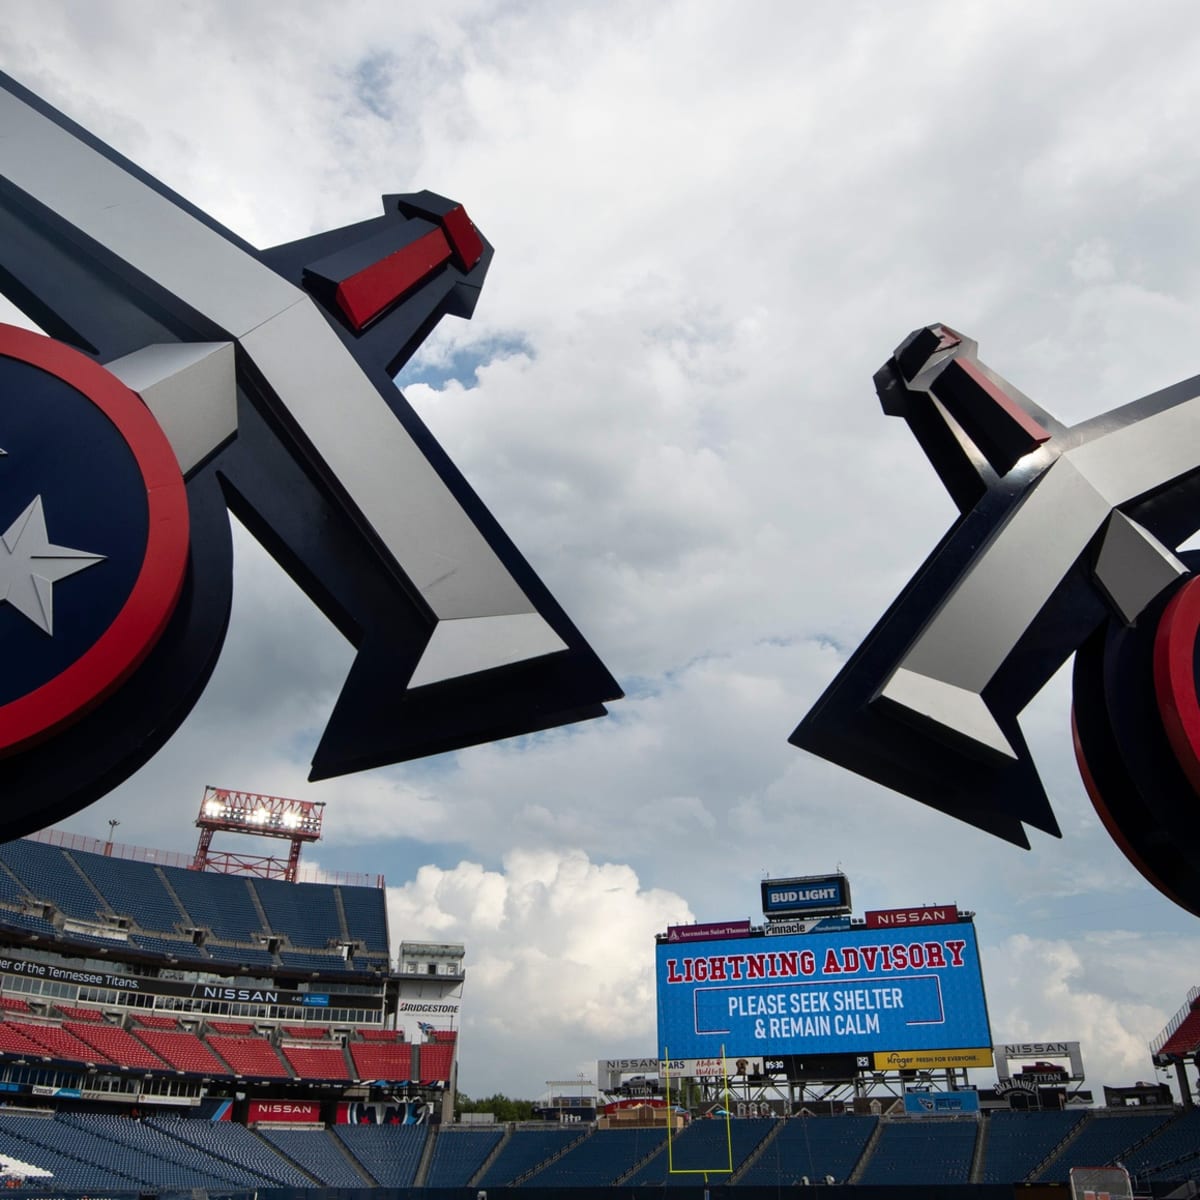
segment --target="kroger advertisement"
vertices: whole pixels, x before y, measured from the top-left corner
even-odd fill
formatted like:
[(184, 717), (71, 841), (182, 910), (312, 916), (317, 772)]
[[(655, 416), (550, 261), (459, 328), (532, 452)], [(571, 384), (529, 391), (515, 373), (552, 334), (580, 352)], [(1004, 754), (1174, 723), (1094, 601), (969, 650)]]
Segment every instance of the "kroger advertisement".
[(990, 1046), (991, 1039), (974, 927), (968, 922), (902, 930), (864, 929), (786, 937), (754, 937), (697, 944), (657, 946), (658, 1054), (678, 1058), (716, 1056), (724, 1045), (726, 1056), (807, 1055)]

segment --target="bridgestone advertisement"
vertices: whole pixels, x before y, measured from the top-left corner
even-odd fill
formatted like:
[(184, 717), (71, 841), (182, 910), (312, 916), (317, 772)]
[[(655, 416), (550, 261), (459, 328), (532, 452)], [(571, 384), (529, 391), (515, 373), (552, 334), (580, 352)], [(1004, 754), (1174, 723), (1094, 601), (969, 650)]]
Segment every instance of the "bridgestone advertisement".
[(762, 1057), (988, 1047), (991, 1039), (974, 927), (968, 922), (905, 930), (860, 929), (786, 937), (750, 938), (677, 946), (661, 943), (657, 947), (658, 1048), (661, 1057), (720, 1057)]

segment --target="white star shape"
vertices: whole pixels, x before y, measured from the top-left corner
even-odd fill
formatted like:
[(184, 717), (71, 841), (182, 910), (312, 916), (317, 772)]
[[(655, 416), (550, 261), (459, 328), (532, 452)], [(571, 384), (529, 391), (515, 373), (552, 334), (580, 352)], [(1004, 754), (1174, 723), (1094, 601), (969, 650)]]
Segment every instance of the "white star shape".
[(7, 602), (46, 633), (53, 636), (52, 584), (102, 561), (105, 556), (49, 544), (41, 498), (39, 494), (0, 537), (0, 604)]

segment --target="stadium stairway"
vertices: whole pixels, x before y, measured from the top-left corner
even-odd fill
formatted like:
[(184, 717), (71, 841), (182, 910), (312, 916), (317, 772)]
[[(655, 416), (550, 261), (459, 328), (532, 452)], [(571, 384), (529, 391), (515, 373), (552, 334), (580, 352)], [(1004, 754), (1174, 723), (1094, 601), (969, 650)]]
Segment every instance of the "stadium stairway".
[(503, 1136), (491, 1152), (480, 1165), (469, 1181), (469, 1187), (476, 1187), (481, 1180), (486, 1177), (489, 1170), (504, 1151), (514, 1132), (514, 1126), (510, 1123), (505, 1129)]
[(436, 1126), (431, 1126), (429, 1135), (425, 1140), (424, 1146), (418, 1163), (414, 1180), (414, 1187), (423, 1187), (428, 1174), (440, 1128)]
[(1076, 1135), (1069, 1139), (1057, 1155), (1051, 1157), (1028, 1177), (1033, 1182), (1064, 1182), (1068, 1177), (1069, 1167), (1078, 1165), (1105, 1166), (1121, 1159), (1133, 1146), (1142, 1144), (1162, 1131), (1172, 1115), (1164, 1110), (1135, 1109), (1096, 1110), (1077, 1126)]
[(339, 926), (339, 930), (341, 937), (344, 942), (349, 942), (351, 937), (345, 911), (345, 906), (341, 894), (340, 888), (334, 887), (334, 902)]
[(97, 888), (93, 882), (68, 851), (63, 850), (63, 857), (78, 876), (89, 893), (96, 898), (97, 906), (96, 910), (97, 916), (102, 915), (115, 917), (116, 915), (107, 900)]
[(247, 881), (247, 889), (249, 893), (252, 905), (264, 930), (270, 932), (273, 928), (272, 924), (266, 913), (265, 909), (252, 881)]
[(743, 1177), (766, 1152), (778, 1137), (787, 1118), (776, 1121), (767, 1135), (746, 1158), (728, 1180), (728, 1185), (735, 1185), (741, 1182)]
[(1188, 1174), (1200, 1158), (1200, 1109), (1193, 1108), (1182, 1112), (1150, 1138), (1131, 1150), (1122, 1161), (1132, 1176), (1142, 1179), (1154, 1179), (1158, 1172), (1173, 1166), (1183, 1166)]
[(621, 1186), (634, 1177), (648, 1164), (659, 1155), (666, 1153), (666, 1142), (665, 1136), (661, 1143), (635, 1163), (613, 1183), (614, 1187)]
[(990, 1132), (990, 1120), (986, 1119), (980, 1113), (978, 1121), (978, 1131), (975, 1144), (975, 1148), (968, 1178), (973, 1185), (980, 1182), (986, 1160), (987, 1148)]
[(860, 1181), (868, 1166), (883, 1135), (884, 1122), (880, 1120), (876, 1125), (865, 1145), (858, 1161), (846, 1180), (847, 1184), (856, 1184)]
[(351, 1154), (341, 1141), (327, 1129), (302, 1131), (294, 1128), (266, 1128), (256, 1133), (286, 1161), (316, 1179), (321, 1186), (365, 1188), (377, 1186), (372, 1178)]
[(518, 1186), (526, 1182), (562, 1158), (588, 1137), (595, 1133), (595, 1128), (589, 1124), (582, 1128), (581, 1136), (571, 1140), (553, 1154), (514, 1178), (510, 1186)]
[(1067, 1147), (1073, 1143), (1091, 1118), (1090, 1112), (1085, 1112), (1083, 1118), (1076, 1123), (1059, 1143), (1051, 1149), (1049, 1153), (1028, 1172), (1025, 1178), (1031, 1180), (1038, 1178), (1041, 1172), (1066, 1151)]
[(194, 928), (197, 924), (192, 919), (179, 895), (172, 885), (166, 873), (161, 866), (155, 865), (154, 872), (159, 879), (164, 889), (171, 898), (182, 915), (182, 922)]

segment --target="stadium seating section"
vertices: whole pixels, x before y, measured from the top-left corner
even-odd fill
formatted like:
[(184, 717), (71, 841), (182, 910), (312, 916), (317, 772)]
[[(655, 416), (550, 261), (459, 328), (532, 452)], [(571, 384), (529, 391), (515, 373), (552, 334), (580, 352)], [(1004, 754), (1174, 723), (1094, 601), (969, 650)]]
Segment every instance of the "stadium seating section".
[(975, 1120), (927, 1119), (908, 1122), (890, 1122), (883, 1125), (880, 1138), (860, 1181), (864, 1184), (964, 1184), (968, 1182), (979, 1124)]
[[(181, 1073), (191, 1075), (349, 1084), (358, 1080), (383, 1080), (398, 1083), (415, 1079), (412, 1062), (417, 1054), (421, 1081), (446, 1087), (452, 1077), (454, 1040), (411, 1044), (395, 1031), (360, 1029), (333, 1038), (328, 1027), (284, 1025), (273, 1033), (268, 1026), (259, 1031), (249, 1022), (211, 1020), (197, 1030), (181, 1028), (178, 1019), (150, 1014), (129, 1016), (126, 1027), (96, 1011), (59, 1005), (54, 1018), (35, 1015), (28, 1007), (0, 1010), (0, 1055), (76, 1066), (107, 1065), (155, 1074)], [(85, 1020), (60, 1018), (77, 1016), (86, 1012)]]
[(389, 948), (384, 896), (380, 888), (284, 882), (202, 872), (57, 847), (28, 839), (0, 844), (0, 930), (51, 938), (58, 947), (107, 945), (151, 957), (200, 964), (210, 963), (273, 973), (369, 975), (387, 971)]
[(1121, 1160), (1132, 1173), (1151, 1181), (1182, 1180), (1200, 1180), (1200, 1109), (1194, 1109), (1165, 1124), (1152, 1138), (1135, 1148)]
[(1053, 1112), (1032, 1112), (1000, 1111), (990, 1115), (985, 1157), (980, 1182), (1001, 1183), (1024, 1180), (1073, 1134), (1086, 1115), (1083, 1110)]
[(739, 1183), (772, 1186), (797, 1183), (806, 1177), (811, 1181), (823, 1181), (830, 1175), (840, 1184), (848, 1180), (878, 1124), (877, 1116), (851, 1114), (834, 1119), (801, 1116), (782, 1123), (776, 1135), (770, 1139), (739, 1179)]
[[(641, 1184), (695, 1184), (697, 1177), (686, 1172), (707, 1170), (713, 1182), (784, 1189), (803, 1181), (851, 1183), (919, 1177), (917, 1186), (929, 1186), (935, 1177), (970, 1182), (972, 1154), (982, 1123), (971, 1119), (892, 1120), (869, 1116), (754, 1119), (698, 1121), (673, 1136), (670, 1162), (662, 1129), (593, 1129), (590, 1125), (474, 1128), (392, 1124), (339, 1125), (332, 1128), (260, 1128), (167, 1115), (137, 1119), (90, 1113), (31, 1114), (0, 1110), (0, 1153), (52, 1172), (55, 1185), (65, 1189), (107, 1190), (302, 1187), (501, 1187), (507, 1184), (549, 1189)], [(1161, 1111), (1130, 1113), (1102, 1110), (1065, 1123), (1060, 1113), (993, 1114), (982, 1119), (989, 1135), (1010, 1143), (1023, 1134), (1057, 1158), (1074, 1146), (1064, 1161), (1078, 1165), (1135, 1137), (1139, 1143), (1123, 1160), (1137, 1181), (1184, 1180), (1200, 1175), (1200, 1112)], [(998, 1165), (1009, 1152), (1004, 1148), (973, 1178), (1019, 1182)], [(734, 1174), (729, 1176), (730, 1140), (733, 1147)]]
[(442, 1131), (436, 1139), (429, 1171), (425, 1183), (428, 1187), (466, 1187), (503, 1138), (503, 1128), (491, 1128), (480, 1130), (451, 1128)]
[(1181, 1023), (1159, 1049), (1158, 1053), (1164, 1057), (1179, 1058), (1193, 1054), (1200, 1049), (1200, 995), (1190, 1001), (1185, 1017)]
[(736, 1174), (755, 1150), (775, 1131), (776, 1122), (768, 1118), (752, 1118), (726, 1123), (724, 1119), (697, 1120), (672, 1140), (672, 1152), (670, 1162), (664, 1153), (654, 1157), (628, 1181), (634, 1184), (655, 1184), (682, 1185), (695, 1183), (704, 1173), (716, 1182), (727, 1182), (732, 1174)]
[(414, 1185), (428, 1130), (427, 1125), (398, 1126), (374, 1125), (339, 1125), (335, 1130), (337, 1136), (372, 1180), (386, 1187), (410, 1187)]
[(250, 1078), (288, 1078), (290, 1074), (287, 1067), (281, 1060), (269, 1041), (259, 1036), (237, 1036), (212, 1034), (208, 1039), (208, 1044), (232, 1069), (234, 1074)]
[(364, 1079), (390, 1080), (399, 1082), (411, 1080), (413, 1076), (412, 1062), (414, 1046), (406, 1042), (383, 1042), (367, 1041), (358, 1043), (351, 1043), (350, 1049), (357, 1077)]
[(361, 1187), (369, 1185), (371, 1180), (362, 1168), (357, 1166), (331, 1132), (326, 1130), (265, 1129), (260, 1131), (260, 1137), (305, 1171), (322, 1185), (336, 1187)]
[(1172, 1118), (1170, 1113), (1154, 1111), (1148, 1112), (1114, 1110), (1097, 1115), (1082, 1125), (1080, 1131), (1049, 1164), (1035, 1175), (1035, 1182), (1067, 1182), (1072, 1165), (1105, 1166), (1123, 1159), (1126, 1152), (1160, 1130)]
[[(632, 1172), (653, 1155), (660, 1154), (665, 1144), (665, 1131), (652, 1129), (614, 1129), (582, 1139), (561, 1156), (526, 1182), (530, 1187), (565, 1187), (610, 1186)], [(444, 1142), (455, 1142), (455, 1137), (438, 1138), (437, 1149)]]
[(349, 1081), (353, 1076), (348, 1066), (341, 1046), (310, 1046), (285, 1045), (280, 1049), (296, 1078), (317, 1081)]
[(183, 1031), (151, 1028), (136, 1030), (137, 1038), (177, 1071), (210, 1076), (232, 1074), (230, 1067), (219, 1059), (207, 1045), (194, 1033)]
[(552, 1125), (544, 1129), (519, 1130), (503, 1144), (498, 1155), (490, 1164), (479, 1183), (481, 1187), (515, 1184), (547, 1160), (561, 1153), (572, 1143), (587, 1135), (584, 1129)]

